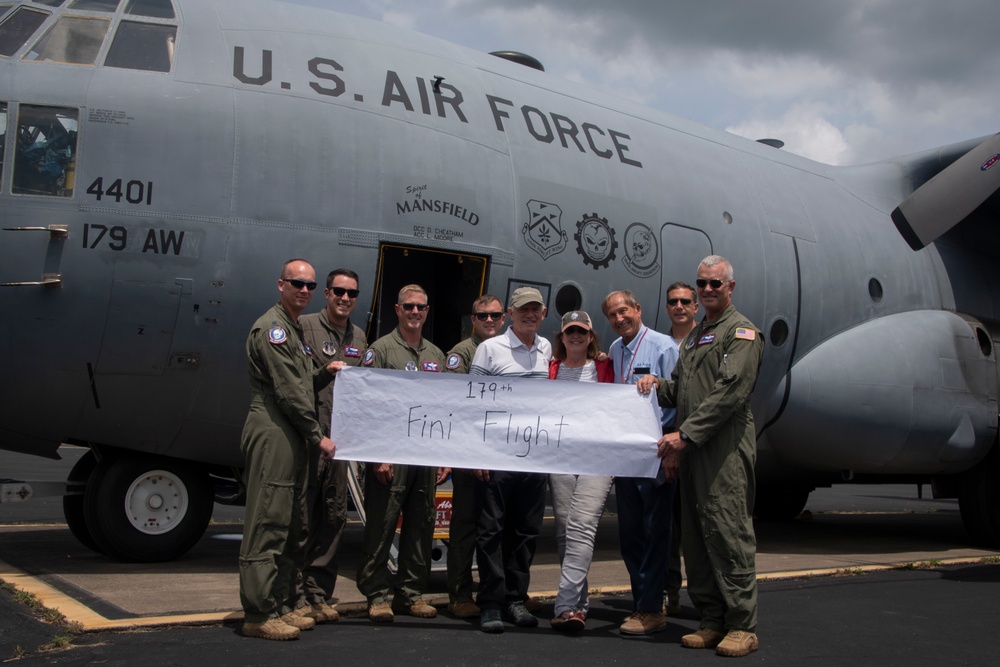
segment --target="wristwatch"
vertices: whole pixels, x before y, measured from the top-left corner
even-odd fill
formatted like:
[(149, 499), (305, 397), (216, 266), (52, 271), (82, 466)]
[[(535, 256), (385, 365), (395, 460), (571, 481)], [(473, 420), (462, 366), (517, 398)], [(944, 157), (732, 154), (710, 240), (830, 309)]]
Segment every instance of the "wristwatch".
[(692, 440), (684, 433), (679, 431), (680, 435), (680, 439), (685, 442), (690, 443), (692, 443)]

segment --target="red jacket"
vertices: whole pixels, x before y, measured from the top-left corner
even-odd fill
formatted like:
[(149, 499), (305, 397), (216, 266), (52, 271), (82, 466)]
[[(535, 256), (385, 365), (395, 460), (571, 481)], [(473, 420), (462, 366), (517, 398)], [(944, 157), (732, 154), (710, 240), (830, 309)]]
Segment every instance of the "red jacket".
[[(615, 383), (613, 363), (610, 358), (601, 360), (595, 360), (597, 376), (598, 382), (607, 383)], [(559, 367), (562, 361), (558, 359), (551, 359), (549, 367), (549, 379), (556, 379)]]

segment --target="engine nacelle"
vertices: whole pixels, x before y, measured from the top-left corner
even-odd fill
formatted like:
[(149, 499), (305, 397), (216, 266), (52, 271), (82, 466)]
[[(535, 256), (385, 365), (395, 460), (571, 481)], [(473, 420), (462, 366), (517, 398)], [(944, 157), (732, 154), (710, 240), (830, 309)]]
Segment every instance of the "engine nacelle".
[(782, 414), (768, 429), (766, 438), (775, 457), (785, 463), (810, 470), (884, 474), (947, 474), (966, 470), (983, 458), (996, 439), (997, 429), (997, 367), (992, 342), (984, 326), (976, 320), (947, 311), (913, 311), (872, 320), (833, 337), (806, 354), (790, 371), (791, 390)]

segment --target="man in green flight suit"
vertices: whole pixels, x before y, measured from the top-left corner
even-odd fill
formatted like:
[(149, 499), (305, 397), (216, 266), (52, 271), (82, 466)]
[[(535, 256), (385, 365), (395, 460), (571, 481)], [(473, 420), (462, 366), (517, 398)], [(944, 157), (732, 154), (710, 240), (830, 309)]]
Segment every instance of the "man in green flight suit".
[[(449, 596), (448, 612), (459, 619), (479, 616), (479, 609), (472, 600), (473, 581), (471, 572), (475, 550), (477, 517), (476, 510), (476, 480), (471, 470), (452, 469), (453, 493), (447, 559), (447, 585)], [(458, 343), (449, 351), (446, 362), (447, 372), (467, 374), (477, 347), (481, 342), (500, 334), (505, 317), (504, 308), (499, 298), (490, 294), (479, 297), (473, 302), (471, 319), (472, 333), (470, 337)]]
[(316, 416), (314, 382), (321, 372), (331, 375), (344, 365), (336, 360), (316, 370), (309, 348), (303, 341), (298, 318), (306, 308), (316, 287), (314, 268), (305, 260), (295, 259), (285, 263), (277, 282), (281, 300), (254, 323), (247, 340), (246, 348), (251, 392), (250, 408), (241, 438), (247, 486), (246, 519), (239, 560), (241, 601), (244, 611), (243, 635), (283, 641), (298, 638), (300, 630), (315, 627), (314, 619), (297, 616), (286, 604), (295, 573), (293, 555), (303, 524), (303, 494), (306, 486), (307, 458), (313, 456), (333, 459), (336, 445), (323, 433)]
[[(308, 459), (309, 468), (308, 483), (305, 501), (306, 528), (301, 536), (295, 557), (298, 571), (289, 606), (294, 606), (296, 615), (312, 617), (318, 623), (339, 621), (339, 613), (330, 604), (338, 576), (337, 552), (347, 520), (349, 463), (341, 460), (322, 460), (316, 455)], [(364, 331), (349, 320), (360, 294), (358, 275), (350, 269), (340, 268), (328, 273), (324, 294), (327, 306), (319, 312), (303, 315), (300, 319), (305, 342), (311, 350), (314, 360), (320, 367), (334, 360), (358, 367), (368, 347)], [(329, 435), (333, 398), (333, 376), (321, 372), (316, 385), (318, 418), (324, 434)]]
[[(365, 553), (357, 574), (357, 588), (368, 599), (368, 616), (374, 622), (392, 622), (395, 613), (425, 618), (436, 617), (436, 609), (421, 598), (428, 586), (435, 514), (435, 485), (443, 480), (444, 469), (421, 466), (369, 462), (365, 479), (365, 501), (366, 519), (364, 539)], [(399, 326), (373, 343), (364, 357), (363, 365), (367, 367), (426, 372), (443, 372), (445, 357), (440, 349), (421, 336), (429, 308), (426, 291), (418, 285), (410, 284), (400, 290), (395, 308)], [(387, 562), (400, 515), (404, 516), (400, 533), (396, 575), (390, 586)], [(394, 590), (391, 606), (388, 601), (390, 587)]]
[(762, 333), (732, 306), (733, 268), (724, 257), (713, 255), (705, 258), (698, 267), (697, 291), (706, 316), (686, 338), (670, 380), (647, 376), (638, 381), (638, 390), (646, 394), (656, 386), (661, 407), (676, 406), (678, 431), (662, 436), (657, 449), (668, 479), (681, 479), (682, 543), (690, 597), (701, 615), (700, 630), (682, 637), (681, 644), (689, 648), (715, 648), (717, 654), (739, 658), (757, 650), (757, 587), (755, 565), (756, 545), (751, 513), (754, 495), (755, 429), (749, 402), (763, 356)]

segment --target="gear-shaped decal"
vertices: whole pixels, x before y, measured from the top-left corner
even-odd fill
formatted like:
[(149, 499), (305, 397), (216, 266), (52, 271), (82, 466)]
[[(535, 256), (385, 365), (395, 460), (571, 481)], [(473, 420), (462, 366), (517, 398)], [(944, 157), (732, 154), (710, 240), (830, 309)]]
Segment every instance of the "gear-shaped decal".
[(606, 218), (602, 218), (595, 213), (584, 216), (582, 220), (576, 223), (577, 231), (574, 235), (577, 245), (577, 252), (583, 256), (584, 263), (590, 265), (596, 270), (602, 267), (607, 269), (610, 263), (615, 259), (615, 251), (618, 246), (615, 236), (615, 231), (610, 226)]

